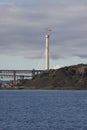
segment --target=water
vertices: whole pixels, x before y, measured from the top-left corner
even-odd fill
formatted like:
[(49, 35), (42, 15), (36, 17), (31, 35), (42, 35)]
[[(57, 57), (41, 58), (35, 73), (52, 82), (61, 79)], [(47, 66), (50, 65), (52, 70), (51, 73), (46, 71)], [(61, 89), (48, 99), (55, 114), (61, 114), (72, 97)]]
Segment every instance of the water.
[(0, 130), (87, 130), (87, 91), (73, 91), (55, 90), (1, 90), (0, 93)]

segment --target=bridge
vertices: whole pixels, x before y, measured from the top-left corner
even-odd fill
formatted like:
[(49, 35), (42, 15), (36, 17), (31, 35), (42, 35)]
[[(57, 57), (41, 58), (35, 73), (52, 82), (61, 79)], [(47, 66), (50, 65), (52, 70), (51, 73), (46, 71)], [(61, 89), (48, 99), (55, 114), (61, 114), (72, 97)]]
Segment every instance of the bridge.
[(36, 70), (32, 69), (34, 70), (0, 70), (0, 77), (3, 78), (13, 78), (13, 82), (16, 83), (16, 80), (19, 79), (27, 79), (35, 77), (34, 76), (44, 72), (46, 70)]
[(50, 31), (52, 30), (48, 30), (48, 34), (46, 36), (46, 66), (45, 70), (33, 70), (35, 69), (31, 70), (0, 70), (0, 77), (3, 78), (13, 78), (13, 82), (15, 83), (18, 78), (20, 79), (29, 78), (33, 78), (34, 76), (44, 72), (47, 70), (49, 70), (49, 51), (50, 37)]

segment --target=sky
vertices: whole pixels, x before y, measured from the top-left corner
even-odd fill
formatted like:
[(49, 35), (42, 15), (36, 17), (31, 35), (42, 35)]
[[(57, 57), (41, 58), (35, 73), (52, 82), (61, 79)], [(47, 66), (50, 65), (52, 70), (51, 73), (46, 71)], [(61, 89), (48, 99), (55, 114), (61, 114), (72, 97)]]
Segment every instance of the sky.
[(52, 68), (62, 66), (68, 66), (82, 63), (87, 64), (87, 0), (0, 0), (0, 69), (45, 69), (45, 37), (47, 33), (47, 29), (49, 28), (51, 29), (50, 40), (50, 68)]

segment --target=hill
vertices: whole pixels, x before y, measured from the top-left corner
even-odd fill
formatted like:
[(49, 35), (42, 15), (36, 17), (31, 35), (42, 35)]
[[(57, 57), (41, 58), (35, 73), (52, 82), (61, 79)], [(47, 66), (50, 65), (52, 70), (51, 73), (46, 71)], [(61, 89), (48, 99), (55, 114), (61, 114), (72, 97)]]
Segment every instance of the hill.
[(26, 87), (24, 88), (35, 89), (87, 89), (87, 65), (85, 64), (78, 64), (80, 65), (75, 65), (67, 67), (60, 68), (60, 69), (45, 71), (45, 72), (38, 75), (39, 76), (34, 76), (33, 79), (29, 80), (22, 80), (20, 84), (18, 84)]

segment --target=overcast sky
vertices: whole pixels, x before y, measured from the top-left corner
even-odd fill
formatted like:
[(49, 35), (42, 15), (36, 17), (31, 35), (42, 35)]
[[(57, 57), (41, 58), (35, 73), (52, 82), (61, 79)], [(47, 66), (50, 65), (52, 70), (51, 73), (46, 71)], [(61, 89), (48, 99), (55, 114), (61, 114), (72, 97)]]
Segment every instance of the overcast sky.
[[(23, 69), (38, 68), (37, 65), (40, 68), (44, 68), (45, 64), (45, 36), (47, 32), (47, 27), (51, 28), (50, 43), (51, 66), (63, 65), (67, 65), (83, 63), (87, 63), (87, 0), (0, 0), (0, 63), (0, 68), (9, 69), (11, 68), (16, 69), (18, 68)], [(41, 60), (44, 59), (43, 61)]]

